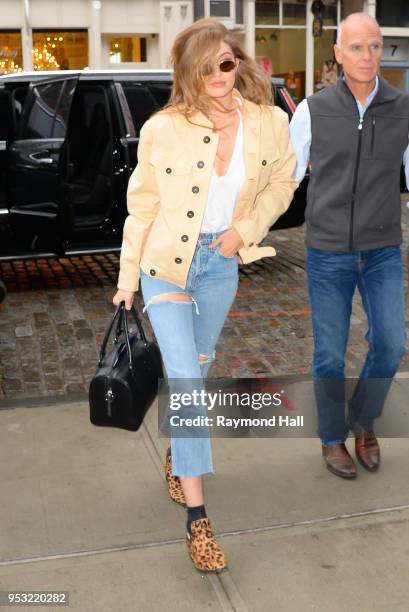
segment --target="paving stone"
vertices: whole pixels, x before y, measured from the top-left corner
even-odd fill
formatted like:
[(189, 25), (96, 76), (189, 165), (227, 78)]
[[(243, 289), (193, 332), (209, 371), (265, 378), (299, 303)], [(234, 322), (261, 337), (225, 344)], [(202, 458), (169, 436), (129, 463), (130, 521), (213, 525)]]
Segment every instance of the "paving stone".
[(24, 325), (20, 325), (15, 328), (15, 333), (16, 337), (20, 338), (25, 337), (29, 337), (33, 335), (33, 330), (31, 324), (22, 324)]
[[(115, 291), (119, 259), (117, 253), (95, 257), (78, 257), (30, 262), (0, 262), (0, 272), (9, 282), (7, 300), (0, 306), (0, 399), (80, 392), (87, 392), (90, 379), (95, 372), (100, 346), (115, 308), (111, 301)], [(313, 347), (313, 340), (305, 268), (304, 228), (269, 233), (265, 243), (278, 247), (278, 255), (240, 268), (240, 280), (237, 295), (222, 332), (209, 373), (211, 377), (250, 377), (277, 376), (295, 373), (310, 373)], [(360, 298), (357, 294), (354, 299), (351, 329), (346, 359), (348, 372), (359, 372), (365, 359), (367, 322)], [(408, 295), (407, 248), (409, 241), (409, 210), (403, 209), (405, 290)], [(148, 339), (154, 338), (148, 318), (143, 316)], [(409, 370), (409, 352), (402, 359), (401, 369)], [(40, 268), (46, 279), (46, 285), (37, 286)], [(143, 302), (142, 295), (138, 291), (135, 302), (141, 312)], [(407, 298), (405, 313), (409, 323), (409, 302)]]

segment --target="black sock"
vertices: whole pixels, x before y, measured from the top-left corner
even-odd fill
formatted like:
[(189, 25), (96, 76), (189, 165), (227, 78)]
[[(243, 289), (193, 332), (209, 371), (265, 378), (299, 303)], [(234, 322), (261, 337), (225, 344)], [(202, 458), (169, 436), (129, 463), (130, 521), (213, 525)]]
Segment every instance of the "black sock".
[(187, 519), (187, 528), (189, 533), (191, 534), (191, 522), (202, 518), (206, 518), (207, 517), (204, 504), (199, 506), (191, 507), (187, 507), (188, 518)]

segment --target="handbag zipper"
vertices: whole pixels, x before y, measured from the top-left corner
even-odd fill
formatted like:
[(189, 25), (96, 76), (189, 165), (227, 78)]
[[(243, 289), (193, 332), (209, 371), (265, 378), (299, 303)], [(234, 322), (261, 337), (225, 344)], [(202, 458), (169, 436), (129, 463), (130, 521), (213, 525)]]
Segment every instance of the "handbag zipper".
[(107, 414), (111, 419), (112, 415), (112, 400), (115, 398), (113, 390), (112, 392), (111, 381), (111, 377), (107, 377), (106, 381), (105, 390), (105, 399), (107, 406)]

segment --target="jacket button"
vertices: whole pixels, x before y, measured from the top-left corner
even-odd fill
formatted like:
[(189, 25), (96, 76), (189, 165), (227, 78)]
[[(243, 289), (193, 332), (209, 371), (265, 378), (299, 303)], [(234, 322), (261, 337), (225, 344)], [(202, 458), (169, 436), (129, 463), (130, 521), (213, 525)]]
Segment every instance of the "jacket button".
[(182, 259), (178, 257), (176, 258), (175, 259), (175, 263), (180, 264), (182, 263)]
[(187, 217), (191, 218), (194, 217), (194, 212), (190, 210), (187, 213)]
[(169, 174), (172, 172), (172, 169), (168, 167), (167, 169), (166, 167), (166, 173)]
[(203, 139), (204, 144), (205, 143), (209, 143), (210, 142), (210, 138), (209, 136), (205, 136)]
[(203, 161), (198, 161), (197, 163), (197, 167), (199, 168), (203, 168), (205, 164), (204, 163)]
[(199, 187), (197, 186), (193, 186), (192, 188), (192, 192), (196, 194), (199, 192)]
[(150, 272), (151, 276), (155, 276), (156, 272), (155, 269), (151, 269)]
[(188, 237), (187, 235), (183, 235), (182, 234), (181, 239), (183, 242), (187, 242), (188, 241)]
[(266, 160), (262, 160), (262, 165), (265, 166), (266, 166), (267, 162)]

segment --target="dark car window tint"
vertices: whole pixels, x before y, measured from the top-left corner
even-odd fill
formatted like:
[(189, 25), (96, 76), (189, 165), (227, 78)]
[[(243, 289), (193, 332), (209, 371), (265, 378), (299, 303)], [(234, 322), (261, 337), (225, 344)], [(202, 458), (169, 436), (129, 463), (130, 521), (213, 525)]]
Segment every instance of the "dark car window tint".
[(75, 79), (65, 81), (63, 91), (59, 102), (52, 133), (52, 138), (63, 138), (65, 137), (68, 120), (72, 99), (75, 92), (77, 80)]
[(13, 117), (12, 115), (13, 111), (11, 97), (8, 91), (1, 90), (0, 93), (0, 140), (7, 140), (11, 133), (13, 126)]
[(20, 123), (21, 121), (23, 108), (28, 89), (28, 85), (24, 87), (19, 87), (13, 90), (12, 95), (12, 99), (15, 116), (16, 128), (16, 133), (19, 133), (20, 129)]
[(58, 82), (49, 83), (35, 87), (32, 92), (33, 98), (31, 109), (23, 127), (22, 136), (23, 139), (31, 139), (50, 138), (52, 134), (54, 116), (63, 84), (63, 80)]
[(155, 99), (146, 87), (144, 87), (137, 83), (126, 82), (122, 82), (122, 87), (126, 97), (134, 125), (136, 134), (138, 136), (142, 126), (150, 116), (160, 108)]
[(172, 84), (171, 82), (165, 82), (159, 83), (146, 83), (149, 90), (155, 99), (160, 108), (166, 105), (169, 100), (171, 92)]

